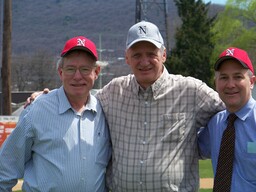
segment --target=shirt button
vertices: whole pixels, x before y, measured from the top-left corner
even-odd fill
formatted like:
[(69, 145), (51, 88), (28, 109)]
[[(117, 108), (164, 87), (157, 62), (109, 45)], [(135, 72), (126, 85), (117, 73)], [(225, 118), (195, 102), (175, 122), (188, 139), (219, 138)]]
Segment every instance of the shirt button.
[(141, 143), (144, 145), (147, 143), (144, 141)]
[(141, 181), (138, 183), (141, 185), (144, 183)]
[(140, 162), (142, 165), (144, 163), (142, 159)]

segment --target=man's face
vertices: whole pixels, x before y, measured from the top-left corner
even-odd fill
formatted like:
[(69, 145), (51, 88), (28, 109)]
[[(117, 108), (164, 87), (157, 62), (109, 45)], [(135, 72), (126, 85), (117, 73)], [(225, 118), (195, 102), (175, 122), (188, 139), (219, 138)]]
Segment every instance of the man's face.
[(163, 68), (163, 64), (166, 60), (166, 52), (159, 49), (153, 44), (145, 41), (141, 41), (141, 42), (136, 43), (132, 46), (126, 51), (126, 62), (131, 68), (135, 76), (138, 83), (144, 88), (146, 88), (153, 84), (160, 76), (162, 74)]
[(216, 85), (216, 89), (219, 94), (220, 97), (226, 105), (227, 109), (231, 112), (235, 112), (242, 108), (247, 102), (250, 99), (251, 95), (251, 91), (253, 88), (255, 78), (254, 76), (250, 77), (248, 73), (248, 69), (245, 69), (238, 61), (234, 60), (230, 59), (232, 60), (227, 60), (222, 63), (216, 75), (215, 83)]
[(85, 52), (83, 51), (74, 51), (65, 57), (64, 60), (63, 66), (58, 69), (59, 76), (62, 81), (64, 88), (65, 91), (68, 98), (73, 98), (87, 99), (87, 97), (94, 84), (94, 83), (98, 76), (100, 71), (100, 67), (95, 67), (95, 60)]

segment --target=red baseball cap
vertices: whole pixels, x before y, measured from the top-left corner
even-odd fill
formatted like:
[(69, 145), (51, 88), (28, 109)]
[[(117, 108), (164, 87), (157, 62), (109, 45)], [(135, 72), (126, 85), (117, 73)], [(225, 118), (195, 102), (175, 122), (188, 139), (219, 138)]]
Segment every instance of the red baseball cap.
[(98, 56), (96, 47), (94, 43), (90, 40), (83, 36), (76, 36), (78, 37), (74, 37), (67, 41), (62, 51), (61, 56), (62, 57), (63, 57), (68, 53), (71, 51), (76, 50), (83, 50), (88, 52), (97, 60), (98, 60)]
[(214, 66), (214, 69), (217, 71), (220, 66), (220, 64), (224, 61), (228, 59), (234, 59), (241, 63), (242, 66), (252, 71), (253, 75), (254, 73), (254, 69), (251, 61), (246, 51), (243, 50), (235, 47), (231, 47), (227, 49), (220, 54), (219, 58), (216, 62)]

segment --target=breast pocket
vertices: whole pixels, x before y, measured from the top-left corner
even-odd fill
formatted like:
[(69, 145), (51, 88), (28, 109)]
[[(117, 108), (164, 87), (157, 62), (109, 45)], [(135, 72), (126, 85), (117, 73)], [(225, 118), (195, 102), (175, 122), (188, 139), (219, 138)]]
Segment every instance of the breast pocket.
[(241, 154), (240, 161), (241, 159), (240, 163), (239, 168), (238, 168), (240, 172), (240, 176), (244, 179), (249, 182), (253, 182), (256, 183), (256, 172), (254, 168), (256, 167), (256, 154), (247, 154), (249, 153), (242, 155)]
[(111, 149), (110, 138), (104, 135), (103, 135), (99, 132), (97, 136), (97, 144), (96, 142), (97, 147), (95, 155), (96, 164), (97, 163), (101, 164), (105, 166), (107, 165), (111, 155)]
[(185, 134), (185, 113), (175, 113), (173, 114), (165, 114), (163, 117), (163, 123), (164, 135), (161, 139), (162, 142), (177, 142), (183, 139)]
[(236, 158), (238, 159), (239, 169), (241, 173), (239, 174), (242, 176), (244, 176), (244, 179), (249, 182), (253, 182), (256, 183), (256, 172), (254, 168), (256, 167), (256, 143), (255, 141), (253, 142), (247, 142), (247, 146), (246, 144), (245, 147), (241, 147), (241, 144), (239, 147), (245, 150), (241, 150), (241, 153), (237, 153)]

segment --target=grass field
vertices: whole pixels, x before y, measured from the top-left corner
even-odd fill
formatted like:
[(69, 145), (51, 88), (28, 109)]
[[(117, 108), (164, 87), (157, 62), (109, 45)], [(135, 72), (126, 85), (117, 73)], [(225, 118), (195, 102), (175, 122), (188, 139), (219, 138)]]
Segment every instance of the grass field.
[[(199, 170), (200, 178), (213, 178), (213, 174), (211, 162), (210, 160), (200, 160), (199, 163)], [(212, 189), (200, 189), (199, 192), (212, 192)]]
[(199, 163), (199, 170), (200, 178), (213, 178), (213, 174), (211, 162), (210, 160), (200, 160)]
[[(211, 161), (209, 160), (200, 160), (199, 163), (199, 168), (200, 178), (213, 178), (213, 173), (211, 165)], [(212, 189), (200, 189), (199, 192), (212, 192)], [(15, 191), (18, 192), (23, 192), (21, 191)]]

